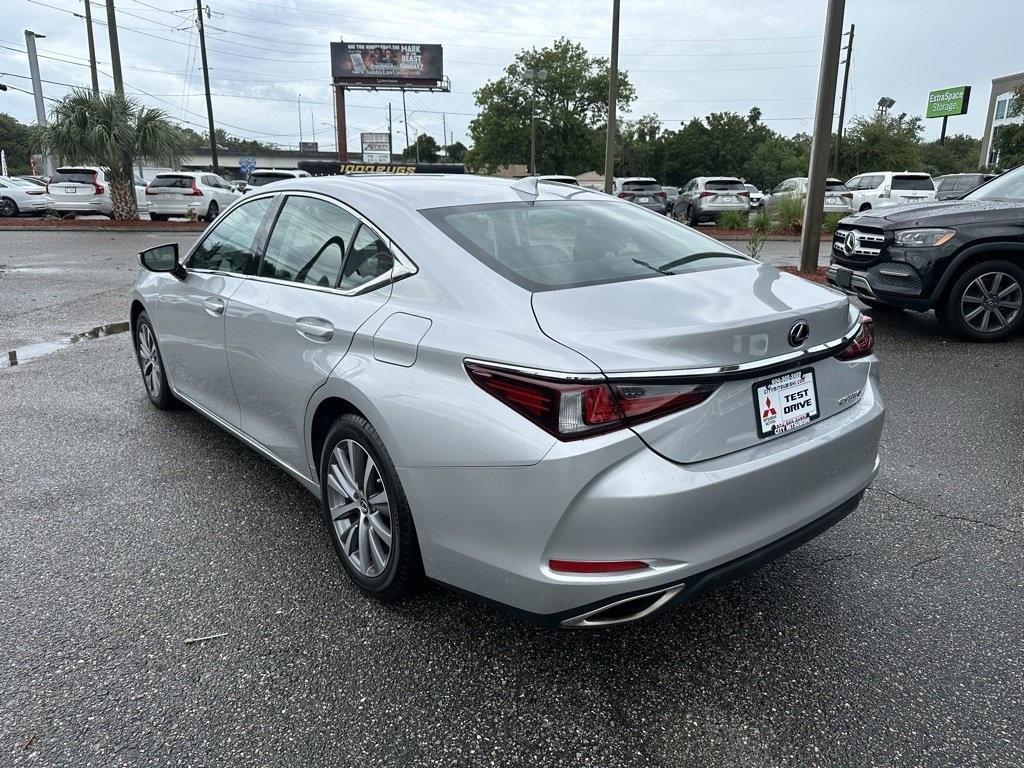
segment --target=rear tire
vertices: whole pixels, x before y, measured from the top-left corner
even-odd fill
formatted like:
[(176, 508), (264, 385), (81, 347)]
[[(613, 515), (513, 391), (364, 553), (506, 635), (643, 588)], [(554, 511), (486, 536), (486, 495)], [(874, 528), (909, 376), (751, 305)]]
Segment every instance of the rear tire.
[(205, 222), (210, 222), (214, 221), (219, 213), (219, 207), (216, 201), (211, 201), (208, 206), (207, 212), (205, 218)]
[(166, 372), (153, 327), (147, 313), (143, 310), (136, 320), (134, 337), (136, 355), (148, 396), (153, 405), (162, 410), (172, 410), (179, 406), (179, 402), (170, 391)]
[(985, 342), (1003, 341), (1024, 328), (1024, 269), (1009, 261), (995, 260), (981, 262), (966, 269), (954, 282), (948, 294), (935, 310), (940, 322), (951, 332), (970, 341)]
[(169, 220), (169, 215), (163, 214), (156, 214), (150, 213), (150, 221), (163, 222)]
[(695, 229), (698, 225), (699, 221), (694, 212), (692, 206), (688, 206), (686, 210), (686, 216), (687, 224)]
[(336, 420), (326, 438), (320, 462), (322, 508), (336, 553), (348, 575), (363, 592), (384, 602), (398, 601), (419, 591), (424, 581), (423, 568), (415, 529), (407, 498), (390, 455), (373, 426), (364, 418), (355, 414), (345, 414)]
[(859, 211), (860, 212), (862, 213), (871, 209), (871, 205), (869, 203), (865, 203), (860, 206)]
[(17, 204), (11, 198), (4, 197), (0, 199), (0, 218), (7, 217), (15, 217), (18, 215), (19, 211)]

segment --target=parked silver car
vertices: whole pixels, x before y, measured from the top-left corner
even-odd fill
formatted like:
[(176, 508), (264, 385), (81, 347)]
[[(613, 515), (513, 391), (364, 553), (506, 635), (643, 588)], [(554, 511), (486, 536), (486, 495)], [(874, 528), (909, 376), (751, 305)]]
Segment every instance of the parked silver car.
[(425, 578), (478, 595), (558, 626), (601, 626), (647, 617), (802, 544), (852, 511), (876, 473), (883, 415), (870, 322), (842, 294), (763, 265), (687, 227), (596, 192), (561, 185), (468, 176), (379, 176), (296, 179), (259, 188), (226, 210), (179, 261), (176, 244), (147, 249), (131, 300), (130, 325), (148, 398), (161, 409), (182, 400), (292, 475), (321, 500), (327, 526), (343, 566), (361, 590), (388, 601), (410, 593)]
[(666, 194), (659, 183), (654, 178), (646, 177), (625, 177), (613, 179), (612, 193), (618, 197), (658, 213), (667, 213)]
[(716, 221), (721, 214), (727, 211), (746, 213), (750, 210), (750, 194), (745, 185), (740, 179), (732, 177), (698, 177), (690, 181), (681, 189), (672, 214), (678, 220), (685, 221), (692, 226), (696, 226), (702, 221)]

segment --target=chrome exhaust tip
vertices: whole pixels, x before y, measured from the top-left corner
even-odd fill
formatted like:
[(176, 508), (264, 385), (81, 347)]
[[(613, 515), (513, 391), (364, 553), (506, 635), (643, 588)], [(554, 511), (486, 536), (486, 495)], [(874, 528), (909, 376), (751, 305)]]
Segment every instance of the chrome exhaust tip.
[(668, 603), (684, 589), (685, 584), (677, 584), (670, 587), (623, 599), (562, 621), (561, 626), (568, 628), (596, 628), (617, 625), (639, 620), (652, 614)]

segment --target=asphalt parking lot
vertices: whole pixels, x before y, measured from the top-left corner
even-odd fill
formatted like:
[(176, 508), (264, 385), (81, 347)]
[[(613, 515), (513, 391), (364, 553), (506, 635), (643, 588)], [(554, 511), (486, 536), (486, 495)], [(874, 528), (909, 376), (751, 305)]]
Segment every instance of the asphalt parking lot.
[[(1024, 764), (1024, 566), (1024, 339), (984, 347), (942, 336), (932, 316), (884, 311), (875, 315), (888, 411), (879, 478), (856, 513), (800, 550), (652, 623), (596, 632), (560, 632), (531, 626), (446, 591), (431, 589), (418, 601), (385, 608), (358, 595), (337, 563), (315, 501), (282, 472), (193, 412), (157, 412), (147, 400), (126, 334), (76, 342), (0, 373), (0, 645), (0, 766), (418, 766), (422, 765), (569, 766), (1012, 766)], [(137, 250), (175, 237), (141, 234), (0, 232), (0, 352), (123, 320)], [(221, 633), (225, 636), (191, 644), (185, 640)]]

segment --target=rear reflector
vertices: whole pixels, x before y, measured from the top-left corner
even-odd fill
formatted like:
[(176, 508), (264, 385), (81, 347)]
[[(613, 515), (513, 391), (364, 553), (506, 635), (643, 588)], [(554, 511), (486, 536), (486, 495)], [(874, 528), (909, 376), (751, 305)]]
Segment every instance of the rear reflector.
[(624, 561), (581, 561), (559, 560), (549, 560), (550, 569), (558, 572), (584, 574), (616, 573), (646, 569), (650, 567), (647, 562), (634, 560)]
[(873, 352), (874, 346), (873, 320), (870, 316), (861, 315), (860, 321), (861, 325), (860, 329), (852, 342), (844, 349), (835, 355), (837, 359), (846, 361), (861, 358), (869, 355)]
[(515, 371), (509, 371), (475, 362), (466, 362), (465, 367), (471, 379), (484, 390), (546, 431), (562, 440), (571, 440), (617, 429), (696, 405), (708, 398), (715, 388), (714, 384), (677, 383), (669, 381), (608, 381), (601, 377), (589, 382), (567, 382)]

